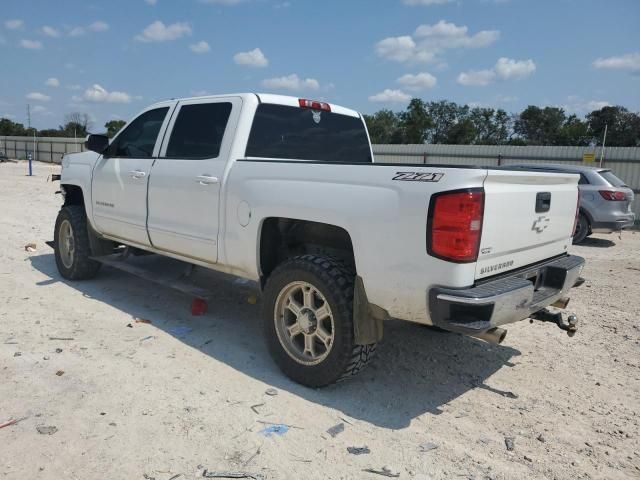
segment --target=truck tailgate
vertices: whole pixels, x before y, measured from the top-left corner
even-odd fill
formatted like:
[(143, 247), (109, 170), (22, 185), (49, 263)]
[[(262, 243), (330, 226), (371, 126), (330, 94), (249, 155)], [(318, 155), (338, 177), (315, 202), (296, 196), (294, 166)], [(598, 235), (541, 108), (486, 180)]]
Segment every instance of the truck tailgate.
[(580, 176), (572, 174), (498, 170), (489, 170), (484, 183), (485, 199), (484, 215), (480, 248), (475, 275), (477, 280), (538, 262), (567, 252), (571, 239), (574, 223), (578, 198), (577, 182)]

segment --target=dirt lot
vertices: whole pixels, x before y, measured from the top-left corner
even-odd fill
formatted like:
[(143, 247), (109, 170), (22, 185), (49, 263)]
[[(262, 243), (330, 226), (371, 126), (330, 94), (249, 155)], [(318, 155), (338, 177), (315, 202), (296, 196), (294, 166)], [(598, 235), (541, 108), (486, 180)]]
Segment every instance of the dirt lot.
[[(53, 194), (59, 184), (47, 183), (47, 175), (59, 168), (36, 163), (33, 178), (26, 177), (26, 164), (0, 164), (0, 425), (14, 418), (22, 421), (0, 429), (0, 479), (201, 479), (204, 471), (242, 471), (263, 474), (268, 479), (381, 479), (385, 477), (362, 470), (387, 468), (405, 479), (640, 478), (640, 323), (640, 234), (596, 235), (574, 252), (587, 257), (586, 284), (575, 291), (569, 308), (581, 318), (582, 327), (573, 339), (553, 325), (522, 322), (511, 327), (505, 343), (495, 347), (473, 338), (435, 332), (410, 323), (388, 322), (376, 361), (359, 378), (321, 390), (307, 389), (289, 381), (273, 366), (262, 340), (258, 304), (251, 303), (251, 288), (223, 275), (214, 275), (210, 283), (217, 295), (206, 316), (192, 317), (189, 298), (105, 267), (95, 280), (77, 283), (62, 281), (56, 270), (52, 251), (43, 242), (50, 240), (60, 197)], [(371, 453), (354, 456), (346, 449), (367, 446)], [(288, 424), (269, 436), (264, 429), (273, 424)], [(326, 430), (341, 423), (345, 430), (333, 437)], [(24, 245), (35, 242), (38, 250), (27, 253)], [(151, 320), (151, 324), (135, 322), (134, 317)]]

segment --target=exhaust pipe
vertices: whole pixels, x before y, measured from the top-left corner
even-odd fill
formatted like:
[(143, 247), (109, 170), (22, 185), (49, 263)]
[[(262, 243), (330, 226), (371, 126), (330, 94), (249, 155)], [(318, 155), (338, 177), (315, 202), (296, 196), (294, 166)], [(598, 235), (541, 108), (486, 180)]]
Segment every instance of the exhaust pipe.
[(497, 345), (503, 341), (507, 334), (507, 330), (497, 327), (491, 329), (484, 332), (479, 333), (470, 335), (471, 336), (481, 339), (489, 343)]

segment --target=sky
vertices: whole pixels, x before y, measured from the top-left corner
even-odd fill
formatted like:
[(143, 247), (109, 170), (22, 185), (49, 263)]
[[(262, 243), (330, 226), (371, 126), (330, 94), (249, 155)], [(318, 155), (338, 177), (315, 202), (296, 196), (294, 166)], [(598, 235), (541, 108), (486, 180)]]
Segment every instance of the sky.
[(633, 111), (640, 111), (640, 0), (117, 0), (15, 1), (3, 0), (0, 12), (0, 115), (27, 125), (27, 103), (31, 108), (32, 124), (38, 128), (56, 128), (70, 112), (89, 113), (98, 132), (109, 119), (128, 120), (150, 103), (170, 98), (238, 92), (272, 92), (328, 101), (369, 113), (382, 109), (403, 110), (413, 96), (427, 101), (445, 99), (474, 106), (486, 106), (518, 112), (529, 104), (559, 106), (579, 116), (608, 104), (621, 105)]

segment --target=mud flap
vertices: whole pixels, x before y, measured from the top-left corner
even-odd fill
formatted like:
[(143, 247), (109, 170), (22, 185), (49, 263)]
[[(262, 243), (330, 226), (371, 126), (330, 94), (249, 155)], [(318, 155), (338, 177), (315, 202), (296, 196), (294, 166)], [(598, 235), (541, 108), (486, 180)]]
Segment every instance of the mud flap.
[(354, 310), (353, 315), (355, 343), (358, 345), (369, 345), (379, 342), (383, 337), (383, 321), (388, 318), (387, 312), (375, 305), (369, 303), (364, 286), (362, 278), (356, 275), (354, 290), (354, 297), (353, 304)]

